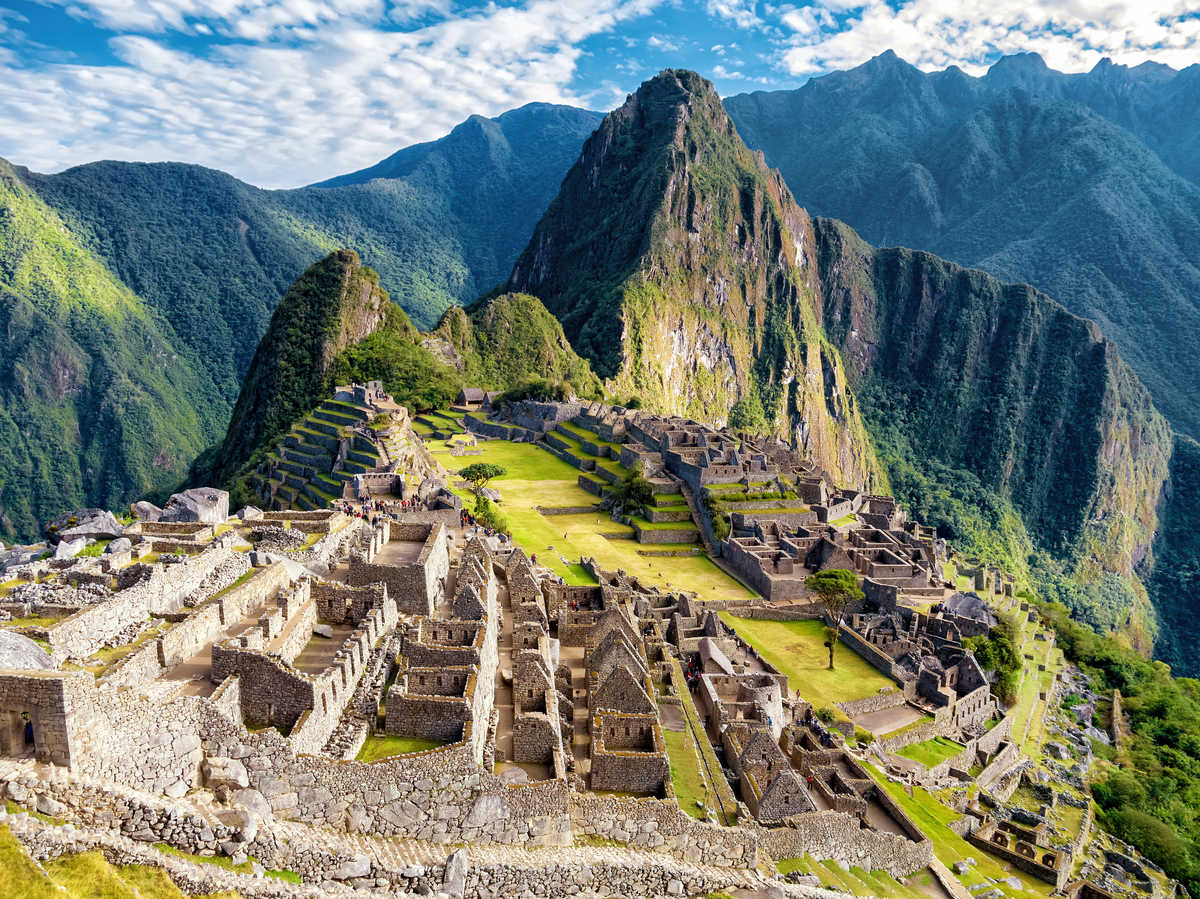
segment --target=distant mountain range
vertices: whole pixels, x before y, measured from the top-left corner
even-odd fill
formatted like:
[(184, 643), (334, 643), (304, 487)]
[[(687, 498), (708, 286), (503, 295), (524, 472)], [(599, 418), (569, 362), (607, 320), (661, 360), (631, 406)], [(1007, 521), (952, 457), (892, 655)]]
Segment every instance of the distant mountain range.
[(1146, 383), (1159, 406), (1179, 431), (1200, 438), (1200, 279), (1200, 81), (1200, 65), (1181, 72), (1150, 64), (1131, 69), (1103, 62), (1087, 74), (1067, 75), (1050, 70), (1033, 54), (1002, 58), (980, 79), (954, 68), (928, 75), (887, 52), (855, 69), (815, 79), (798, 90), (748, 94), (729, 98), (725, 103), (747, 144), (760, 149), (810, 211), (844, 220), (875, 245), (920, 248), (1007, 280), (1027, 282), (1055, 297), (1073, 312), (1096, 321)]
[[(374, 168), (319, 186), (287, 191), (262, 191), (217, 171), (189, 165), (98, 162), (46, 177), (0, 161), (0, 320), (0, 401), (0, 460), (13, 460), (0, 466), (0, 539), (33, 538), (43, 523), (68, 506), (112, 505), (178, 485), (196, 454), (222, 438), (242, 380), (281, 294), (314, 261), (341, 246), (353, 247), (380, 273), (382, 285), (422, 327), (431, 327), (449, 305), (468, 302), (503, 280), (600, 113), (533, 103), (492, 120), (474, 116), (440, 140), (405, 149)], [(122, 311), (108, 315), (109, 330), (98, 329), (89, 310), (99, 303)], [(96, 428), (106, 409), (120, 410), (124, 424)], [(64, 291), (74, 296), (79, 312), (61, 315)], [(112, 370), (115, 384), (84, 374)], [(114, 306), (109, 293), (129, 299)]]

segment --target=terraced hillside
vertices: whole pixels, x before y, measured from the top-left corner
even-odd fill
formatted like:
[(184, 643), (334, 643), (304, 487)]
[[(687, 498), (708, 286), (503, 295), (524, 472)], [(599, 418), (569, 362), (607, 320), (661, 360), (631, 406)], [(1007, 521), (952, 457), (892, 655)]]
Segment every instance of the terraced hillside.
[(342, 497), (345, 484), (358, 474), (372, 470), (380, 461), (380, 451), (373, 437), (367, 435), (366, 423), (372, 412), (364, 407), (331, 399), (323, 401), (315, 410), (292, 427), (252, 476), (253, 489), (266, 506), (273, 510), (291, 508), (306, 510), (327, 507), (330, 502)]

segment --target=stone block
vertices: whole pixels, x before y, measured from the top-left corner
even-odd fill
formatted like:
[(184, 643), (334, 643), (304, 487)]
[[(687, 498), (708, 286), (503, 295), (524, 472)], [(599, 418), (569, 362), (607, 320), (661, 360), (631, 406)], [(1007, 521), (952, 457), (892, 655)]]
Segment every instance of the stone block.
[(223, 787), (234, 790), (239, 790), (249, 786), (248, 774), (243, 763), (239, 760), (221, 757), (210, 757), (204, 760), (204, 774), (206, 783), (210, 789), (217, 789)]

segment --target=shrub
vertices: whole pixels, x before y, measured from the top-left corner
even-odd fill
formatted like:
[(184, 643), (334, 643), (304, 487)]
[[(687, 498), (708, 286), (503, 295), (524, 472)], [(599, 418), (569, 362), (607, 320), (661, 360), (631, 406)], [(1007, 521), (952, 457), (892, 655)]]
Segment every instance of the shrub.
[(836, 713), (831, 707), (823, 706), (816, 709), (815, 712), (816, 717), (822, 722), (829, 725), (837, 719)]

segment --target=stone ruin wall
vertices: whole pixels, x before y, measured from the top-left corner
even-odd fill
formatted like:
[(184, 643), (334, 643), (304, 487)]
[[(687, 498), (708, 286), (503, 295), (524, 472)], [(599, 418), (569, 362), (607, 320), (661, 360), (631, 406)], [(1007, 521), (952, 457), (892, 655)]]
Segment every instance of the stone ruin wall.
[(102, 684), (116, 688), (138, 686), (151, 682), (177, 664), (191, 658), (218, 637), (227, 626), (244, 618), (254, 609), (262, 605), (291, 582), (284, 564), (277, 563), (258, 571), (255, 576), (221, 596), (201, 604), (187, 618), (172, 625), (156, 638), (147, 641), (113, 666), (101, 679)]
[(587, 793), (576, 793), (571, 795), (571, 819), (576, 834), (610, 840), (636, 848), (666, 851), (689, 861), (728, 867), (754, 867), (760, 838), (759, 833), (743, 827), (726, 828), (692, 819), (674, 801), (649, 798), (631, 799)]
[(431, 615), (434, 609), (434, 600), (449, 573), (449, 553), (445, 525), (401, 524), (394, 522), (385, 522), (376, 532), (376, 542), (381, 531), (383, 540), (374, 544), (381, 549), (381, 544), (395, 540), (423, 540), (424, 544), (417, 559), (410, 563), (399, 566), (376, 564), (370, 560), (375, 554), (369, 552), (367, 561), (351, 558), (348, 579), (352, 586), (362, 586), (383, 582), (401, 611), (413, 615)]
[(79, 611), (47, 629), (47, 637), (53, 656), (58, 660), (87, 658), (131, 625), (144, 621), (149, 615), (178, 610), (180, 599), (196, 590), (213, 571), (232, 557), (233, 536), (223, 535), (201, 553), (183, 562), (167, 566), (160, 563), (151, 566), (151, 574), (147, 580), (122, 590), (106, 601)]

